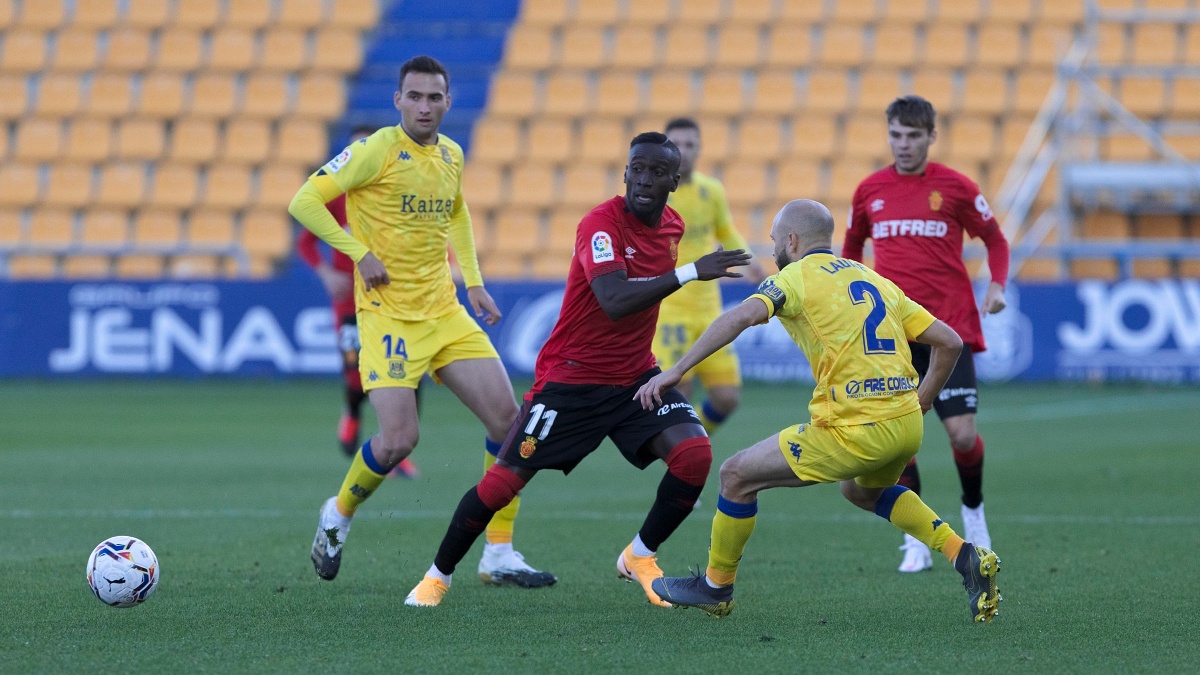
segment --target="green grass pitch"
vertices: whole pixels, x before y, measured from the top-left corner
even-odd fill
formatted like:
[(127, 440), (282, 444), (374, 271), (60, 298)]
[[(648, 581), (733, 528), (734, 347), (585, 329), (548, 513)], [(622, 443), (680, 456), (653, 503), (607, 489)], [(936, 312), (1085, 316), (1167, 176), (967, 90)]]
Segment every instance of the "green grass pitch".
[[(333, 442), (340, 395), (334, 381), (206, 382), (7, 382), (0, 384), (0, 556), (5, 610), (0, 618), (0, 672), (83, 672), (135, 668), (148, 672), (795, 672), (895, 671), (986, 672), (1188, 671), (1200, 662), (1194, 615), (1200, 607), (1200, 499), (1196, 497), (1198, 390), (1130, 387), (992, 386), (983, 390), (979, 427), (987, 442), (985, 495), (995, 547), (1003, 559), (1001, 616), (988, 626), (970, 624), (958, 575), (939, 557), (931, 573), (898, 574), (900, 534), (884, 521), (849, 506), (830, 485), (765, 493), (737, 583), (737, 608), (728, 619), (649, 606), (638, 587), (615, 579), (614, 559), (640, 526), (663, 468), (635, 471), (607, 443), (569, 477), (547, 472), (527, 487), (515, 543), (534, 565), (557, 573), (559, 585), (537, 591), (484, 588), (475, 575), (480, 543), (465, 560), (442, 607), (424, 610), (404, 607), (401, 600), (427, 569), (454, 505), (481, 472), (483, 429), (443, 388), (428, 392), (418, 451), (419, 481), (388, 481), (360, 511), (336, 582), (318, 581), (307, 558), (319, 504), (339, 486), (347, 464)], [(120, 610), (101, 605), (86, 588), (83, 563), (94, 544), (117, 533), (143, 537), (160, 556), (161, 580), (155, 595), (143, 606)], [(714, 440), (717, 461), (789, 424), (806, 420), (807, 388), (752, 385), (741, 409)], [(943, 430), (931, 415), (921, 458), (926, 499), (950, 523), (959, 525), (958, 483)], [(704, 562), (715, 495), (715, 468), (701, 507), (660, 551), (660, 563), (670, 575)]]

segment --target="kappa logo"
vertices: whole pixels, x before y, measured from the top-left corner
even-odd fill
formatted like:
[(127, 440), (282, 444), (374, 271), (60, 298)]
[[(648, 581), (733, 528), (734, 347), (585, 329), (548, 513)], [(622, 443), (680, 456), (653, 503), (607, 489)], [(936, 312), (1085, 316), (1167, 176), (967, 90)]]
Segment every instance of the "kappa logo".
[(800, 460), (802, 452), (803, 451), (799, 444), (794, 442), (789, 441), (788, 444), (790, 453), (797, 462)]
[(367, 378), (369, 382), (377, 382), (380, 378), (375, 370), (369, 372), (368, 378)]
[(527, 435), (525, 439), (521, 444), (519, 448), (519, 453), (522, 458), (527, 459), (535, 452), (537, 440), (534, 436), (529, 436)]
[(615, 255), (611, 238), (609, 234), (603, 231), (598, 231), (593, 236), (591, 240), (591, 244), (593, 263), (611, 262), (615, 259)]
[(352, 157), (352, 150), (348, 147), (337, 156), (329, 161), (324, 167), (329, 173), (335, 173), (341, 169)]
[(408, 151), (404, 150), (399, 153), (398, 158), (400, 160), (406, 161), (410, 161), (412, 158), (411, 154)]
[(872, 212), (876, 212), (881, 211), (884, 207), (885, 203), (883, 199), (875, 199), (871, 204), (871, 208)]

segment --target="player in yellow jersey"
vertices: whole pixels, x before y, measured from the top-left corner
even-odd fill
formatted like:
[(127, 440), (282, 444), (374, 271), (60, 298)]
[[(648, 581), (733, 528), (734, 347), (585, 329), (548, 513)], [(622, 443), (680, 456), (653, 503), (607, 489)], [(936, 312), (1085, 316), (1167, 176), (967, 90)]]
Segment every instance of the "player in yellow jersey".
[[(380, 486), (388, 472), (411, 453), (418, 442), (418, 419), (415, 390), (426, 371), (443, 383), (480, 419), (486, 430), (485, 470), (491, 465), (518, 410), (505, 368), (486, 335), (458, 301), (447, 255), (447, 240), (453, 245), (475, 315), (494, 325), (502, 316), (483, 285), (474, 245), (470, 215), (461, 193), (464, 157), (460, 145), (437, 132), (443, 116), (450, 106), (449, 76), (443, 65), (429, 56), (418, 56), (402, 65), (394, 101), (402, 121), (351, 145), (312, 175), (291, 201), (289, 212), (308, 229), (356, 262), (355, 295), (360, 343), (360, 375), (379, 420), (379, 431), (360, 448), (337, 495), (324, 502), (311, 556), (319, 577), (333, 580), (339, 571), (343, 547), (356, 509)], [(512, 546), (513, 523), (519, 504), (515, 501), (491, 520), (479, 573), (485, 583), (529, 587), (552, 585), (556, 577), (530, 567)], [(350, 233), (340, 227), (323, 205), (344, 192)]]
[[(664, 132), (680, 150), (680, 186), (670, 196), (668, 204), (679, 213), (685, 223), (685, 231), (678, 244), (678, 259), (683, 263), (692, 262), (722, 246), (725, 250), (747, 249), (746, 242), (733, 225), (724, 187), (721, 182), (694, 169), (701, 148), (699, 126), (693, 119), (684, 117), (669, 121)], [(667, 369), (676, 363), (708, 326), (722, 313), (721, 289), (717, 284), (691, 285), (662, 300), (653, 349), (661, 367)], [(706, 398), (697, 410), (704, 428), (711, 434), (736, 408), (740, 400), (741, 377), (738, 357), (731, 346), (726, 346), (696, 366), (693, 373), (704, 387)], [(755, 285), (766, 277), (762, 266), (754, 260), (744, 271), (744, 276)], [(687, 398), (692, 399), (693, 377), (677, 387)]]
[[(993, 551), (965, 542), (912, 491), (896, 484), (905, 466), (919, 449), (923, 433), (923, 413), (929, 410), (952, 370), (964, 344), (956, 332), (906, 297), (894, 284), (857, 262), (836, 257), (831, 250), (834, 221), (828, 210), (816, 201), (798, 200), (788, 203), (776, 216), (771, 231), (779, 273), (765, 280), (748, 300), (722, 315), (674, 367), (650, 380), (636, 394), (644, 407), (655, 408), (662, 393), (679, 381), (688, 370), (749, 327), (777, 317), (810, 362), (817, 383), (809, 407), (810, 422), (789, 427), (728, 459), (720, 469), (720, 494), (712, 528), (707, 573), (683, 578), (660, 578), (651, 583), (653, 591), (673, 605), (696, 606), (719, 617), (733, 610), (733, 583), (744, 547), (754, 528), (758, 493), (764, 489), (839, 482), (842, 494), (853, 504), (888, 519), (892, 524), (943, 554), (963, 577), (973, 621), (989, 621), (997, 614), (999, 560)], [(912, 340), (932, 346), (930, 365), (919, 385), (907, 342)]]

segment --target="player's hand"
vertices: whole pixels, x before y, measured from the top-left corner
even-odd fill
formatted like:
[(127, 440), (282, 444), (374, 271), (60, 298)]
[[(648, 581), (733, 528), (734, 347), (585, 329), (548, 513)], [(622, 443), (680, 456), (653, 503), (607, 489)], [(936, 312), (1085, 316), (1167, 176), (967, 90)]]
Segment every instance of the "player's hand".
[(663, 392), (677, 385), (681, 380), (681, 375), (672, 368), (653, 377), (639, 389), (634, 398), (640, 403), (645, 410), (652, 410), (662, 404), (661, 396)]
[(705, 255), (695, 261), (698, 280), (705, 281), (721, 278), (742, 278), (742, 273), (728, 271), (728, 268), (751, 265), (753, 256), (740, 249), (726, 251), (719, 247), (716, 251)]
[(922, 415), (926, 414), (933, 406), (933, 401), (931, 400), (927, 402), (923, 399), (919, 399)]
[(322, 264), (317, 267), (315, 271), (330, 297), (334, 300), (340, 300), (346, 297), (352, 292), (353, 286), (353, 277), (337, 270), (326, 264)]
[(370, 291), (379, 286), (389, 285), (390, 278), (382, 262), (372, 253), (368, 252), (357, 264), (358, 270), (363, 280), (365, 290)]
[(1003, 310), (1006, 306), (1006, 301), (1004, 295), (1004, 287), (995, 282), (990, 282), (980, 307), (981, 311), (985, 314), (994, 314)]
[(493, 299), (483, 286), (477, 286), (467, 288), (468, 301), (471, 305), (476, 317), (482, 319), (489, 325), (494, 325), (500, 321), (503, 316)]

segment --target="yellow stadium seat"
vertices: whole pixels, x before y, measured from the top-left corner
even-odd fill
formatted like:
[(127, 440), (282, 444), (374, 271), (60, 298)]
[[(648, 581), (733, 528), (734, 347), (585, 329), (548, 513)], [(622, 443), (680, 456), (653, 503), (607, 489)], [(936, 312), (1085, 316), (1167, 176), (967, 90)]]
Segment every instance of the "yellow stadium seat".
[(1102, 140), (1101, 147), (1101, 158), (1110, 161), (1149, 161), (1155, 158), (1153, 150), (1149, 144), (1141, 137), (1129, 135), (1112, 136)]
[(717, 67), (738, 68), (750, 68), (756, 66), (763, 61), (760, 46), (760, 27), (756, 25), (733, 24), (720, 28), (719, 32), (714, 63)]
[(0, 0), (0, 29), (7, 29), (15, 23), (18, 12), (19, 0)]
[(1177, 36), (1179, 31), (1175, 23), (1147, 23), (1134, 26), (1131, 60), (1133, 64), (1142, 65), (1169, 65), (1177, 63)]
[[(833, 202), (841, 203), (850, 201), (859, 183), (868, 176), (877, 170), (878, 164), (859, 160), (839, 160), (834, 163), (831, 169), (828, 189), (825, 198)], [(844, 217), (845, 211), (834, 210), (834, 206), (830, 203), (829, 208), (836, 218), (840, 220)]]
[(608, 26), (617, 22), (620, 15), (621, 3), (613, 2), (606, 0), (577, 0), (572, 23), (578, 25)]
[(638, 0), (629, 3), (625, 19), (628, 24), (661, 25), (670, 22), (675, 16), (672, 0)]
[(591, 26), (569, 26), (563, 29), (561, 40), (561, 51), (557, 65), (564, 68), (591, 69), (598, 68), (605, 60), (605, 47), (603, 29)]
[(1182, 58), (1184, 64), (1194, 64), (1200, 62), (1200, 25), (1192, 25), (1187, 26), (1183, 42), (1183, 53)]
[(784, 23), (776, 23), (771, 27), (767, 45), (765, 64), (769, 67), (801, 67), (806, 65), (811, 61), (812, 44), (811, 29), (807, 24)]
[(29, 233), (29, 243), (51, 247), (65, 247), (75, 242), (75, 225), (73, 216), (69, 211), (57, 209), (39, 209), (34, 211), (30, 224)]
[(1136, 217), (1135, 228), (1138, 237), (1152, 239), (1175, 239), (1182, 238), (1184, 230), (1181, 217), (1173, 214), (1169, 215), (1154, 215), (1144, 214)]
[(171, 22), (175, 25), (200, 30), (213, 27), (218, 23), (222, 15), (221, 0), (187, 0), (176, 4), (175, 12)]
[(1170, 114), (1178, 117), (1195, 118), (1200, 107), (1200, 81), (1195, 78), (1178, 78), (1173, 81), (1173, 87), (1170, 110)]
[(852, 159), (868, 160), (873, 162), (882, 159), (887, 153), (887, 128), (882, 115), (876, 114), (861, 114), (846, 120), (844, 134), (841, 146), (842, 150), (842, 156)]
[(914, 93), (923, 97), (930, 101), (938, 112), (946, 112), (956, 108), (958, 104), (956, 98), (953, 77), (950, 71), (933, 70), (917, 71), (913, 77), (911, 91), (904, 93)]
[(887, 23), (878, 26), (875, 31), (873, 51), (869, 62), (882, 67), (895, 68), (910, 67), (917, 62), (917, 32), (914, 25), (903, 23)]
[(738, 131), (738, 139), (735, 156), (740, 159), (751, 160), (766, 162), (776, 160), (786, 152), (785, 142), (781, 120), (773, 117), (756, 117), (743, 120)]
[(878, 18), (876, 2), (864, 2), (860, 0), (834, 0), (830, 19), (835, 22), (860, 24), (873, 22)]
[(174, 209), (188, 209), (196, 203), (199, 190), (199, 175), (197, 169), (187, 164), (161, 163), (155, 169), (149, 190), (148, 203), (154, 207), (166, 207)]
[(670, 68), (695, 68), (707, 66), (711, 61), (708, 42), (708, 30), (707, 26), (675, 24), (669, 27), (666, 34), (663, 56), (660, 62), (663, 67)]
[(553, 26), (560, 25), (566, 21), (570, 13), (572, 3), (567, 0), (525, 0), (521, 3), (521, 10), (518, 25), (540, 25)]
[(41, 77), (38, 84), (37, 101), (34, 107), (34, 113), (41, 115), (55, 117), (67, 117), (78, 113), (82, 106), (81, 95), (80, 78), (74, 74), (49, 74)]
[(901, 81), (899, 72), (892, 70), (869, 70), (862, 73), (859, 86), (856, 108), (860, 113), (864, 112), (877, 113), (883, 110), (901, 94)]
[(537, 164), (524, 164), (513, 168), (510, 175), (510, 182), (509, 203), (521, 207), (543, 208), (549, 206), (557, 196), (556, 184), (554, 176), (554, 171), (550, 166)]
[(1039, 22), (1062, 25), (1072, 25), (1081, 23), (1084, 18), (1084, 0), (1057, 0), (1051, 3), (1044, 0), (1040, 5), (1040, 10), (1037, 18)]
[(764, 163), (756, 160), (739, 160), (727, 164), (721, 176), (730, 204), (738, 205), (757, 204), (766, 200), (769, 194), (773, 194)]
[(0, 164), (0, 206), (11, 207), (23, 207), (31, 205), (40, 198), (40, 183), (39, 172), (36, 166), (9, 162)]
[(798, 118), (794, 121), (792, 133), (793, 138), (789, 155), (793, 157), (803, 158), (807, 161), (819, 158), (828, 158), (834, 156), (835, 151), (840, 152), (835, 118), (828, 116), (809, 115)]
[(118, 19), (118, 0), (76, 0), (74, 12), (71, 23), (76, 26), (94, 29), (107, 29), (116, 24)]
[(523, 149), (521, 131), (516, 122), (505, 119), (485, 118), (475, 124), (472, 131), (471, 158), (473, 162), (498, 163), (508, 162), (519, 156)]
[(104, 206), (131, 208), (141, 205), (146, 189), (146, 173), (144, 165), (140, 163), (118, 163), (105, 165), (101, 170), (94, 203)]
[(1200, 161), (1200, 138), (1194, 135), (1178, 136), (1180, 135), (1166, 135), (1164, 138), (1165, 142), (1188, 159), (1194, 162)]
[(709, 114), (730, 115), (740, 114), (747, 106), (748, 98), (744, 92), (742, 73), (738, 71), (710, 71), (704, 78), (702, 83), (700, 109)]
[(275, 23), (280, 27), (301, 30), (307, 30), (318, 26), (324, 18), (323, 0), (280, 0)]
[(317, 163), (324, 158), (329, 142), (325, 125), (306, 120), (287, 119), (281, 122), (278, 128), (275, 157), (278, 161), (297, 164), (306, 167)]
[(74, 28), (59, 31), (56, 36), (54, 52), (53, 69), (59, 72), (70, 72), (74, 73), (92, 70), (97, 66), (98, 60), (97, 34), (92, 29)]
[(93, 79), (90, 94), (83, 111), (90, 117), (98, 117), (108, 119), (125, 116), (132, 108), (132, 88), (130, 79), (127, 75), (115, 74), (97, 74)]
[(1143, 5), (1146, 9), (1155, 10), (1163, 10), (1180, 11), (1189, 9), (1195, 4), (1190, 0), (1143, 0)]
[(166, 209), (149, 209), (138, 212), (134, 219), (133, 232), (133, 238), (135, 243), (140, 246), (163, 247), (175, 246), (182, 241), (181, 228), (181, 217), (178, 211)]
[(563, 204), (576, 206), (591, 207), (612, 196), (608, 169), (604, 165), (589, 163), (581, 163), (568, 166), (564, 172), (564, 184), (561, 198)]
[(160, 120), (141, 118), (123, 120), (117, 127), (115, 155), (121, 159), (144, 160), (153, 160), (159, 158), (165, 151), (165, 132), (163, 124)]
[(840, 114), (848, 107), (850, 99), (850, 90), (846, 75), (842, 72), (821, 69), (811, 71), (808, 79), (806, 91), (803, 101), (805, 110), (834, 114)]
[(227, 8), (222, 18), (224, 25), (229, 26), (254, 30), (260, 29), (269, 24), (272, 18), (272, 3), (259, 0), (227, 0)]
[(1058, 259), (1052, 258), (1030, 258), (1023, 263), (1017, 273), (1016, 278), (1022, 281), (1031, 282), (1050, 282), (1060, 280), (1062, 275), (1061, 265)]
[(593, 108), (593, 102), (589, 94), (588, 78), (580, 72), (557, 72), (547, 78), (545, 86), (545, 93), (542, 111), (547, 115), (553, 116), (572, 117), (584, 116)]
[[(1117, 64), (1124, 63), (1128, 57), (1128, 53), (1126, 49), (1127, 29), (1126, 24), (1109, 23), (1105, 22), (1098, 25), (1097, 30), (1097, 39), (1094, 52), (1096, 61), (1106, 64)], [(1039, 33), (1050, 33), (1051, 30), (1043, 29), (1031, 31), (1031, 52), (1032, 50), (1034, 36)], [(1061, 36), (1061, 32), (1057, 32), (1059, 42), (1065, 42)], [(1059, 54), (1065, 52), (1065, 47), (1061, 47), (1057, 50)]]
[(33, 254), (27, 255), (20, 254), (9, 257), (9, 277), (14, 278), (47, 279), (57, 275), (57, 264), (56, 259), (53, 255)]
[(774, 18), (774, 0), (730, 0), (729, 7), (728, 21), (736, 23), (766, 24)]
[(532, 275), (539, 279), (563, 279), (568, 275), (571, 257), (553, 252), (547, 254), (540, 254), (533, 257), (532, 262)]
[[(821, 169), (820, 162), (796, 158), (789, 160), (780, 164), (777, 169), (774, 194), (775, 201), (782, 202), (802, 198), (817, 199), (820, 195), (820, 185)], [(773, 217), (773, 213), (768, 216)]]
[(526, 278), (528, 274), (524, 257), (516, 257), (501, 255), (494, 251), (481, 258), (481, 270), (486, 279), (493, 279)]
[(311, 64), (316, 71), (329, 71), (342, 74), (352, 73), (358, 69), (362, 63), (362, 51), (361, 40), (358, 34), (351, 30), (335, 28), (319, 30), (314, 45), (314, 52)]
[(1001, 2), (990, 2), (987, 17), (988, 22), (1027, 23), (1033, 19), (1035, 13), (1033, 0), (1005, 0)]
[(329, 22), (335, 26), (355, 29), (360, 31), (372, 28), (378, 19), (379, 4), (373, 0), (338, 0), (330, 6)]
[(173, 1), (169, 0), (128, 0), (128, 11), (123, 15), (123, 21), (132, 26), (144, 29), (156, 29), (166, 25), (171, 18)]
[(66, 3), (54, 1), (31, 2), (27, 0), (23, 4), (22, 12), (17, 22), (18, 26), (44, 30), (54, 29), (66, 23), (65, 15)]
[(549, 119), (539, 119), (531, 122), (529, 126), (525, 146), (525, 156), (530, 160), (538, 162), (560, 163), (565, 161), (571, 156), (573, 149), (573, 135), (570, 123), (566, 121)]
[(549, 227), (545, 238), (539, 239), (535, 248), (536, 255), (540, 257), (555, 257), (569, 260), (574, 250), (577, 234), (577, 225), (584, 215), (595, 203), (566, 206), (556, 209), (551, 214), (549, 220)]
[(622, 149), (627, 146), (630, 139), (625, 132), (623, 123), (609, 119), (592, 117), (582, 120), (577, 148), (578, 160), (586, 162), (602, 162), (617, 161), (623, 157)]
[(1120, 277), (1119, 268), (1117, 262), (1111, 259), (1076, 259), (1070, 261), (1070, 275), (1076, 279), (1088, 279), (1115, 280)]
[(151, 62), (151, 46), (150, 33), (143, 29), (135, 27), (120, 27), (109, 33), (108, 46), (102, 63), (105, 71), (122, 73), (143, 71), (148, 68)]
[(485, 211), (491, 209), (503, 201), (503, 176), (500, 167), (491, 164), (471, 163), (467, 168), (463, 177), (463, 192), (466, 202), (471, 209), (473, 213), (481, 213), (480, 209)]
[(254, 203), (261, 206), (285, 210), (296, 193), (304, 184), (308, 173), (300, 167), (272, 164), (263, 167), (259, 173), (258, 188), (254, 195)]
[(530, 70), (536, 70), (545, 68), (551, 64), (554, 58), (554, 47), (552, 37), (549, 29), (543, 26), (517, 25), (509, 32), (505, 46), (504, 57), (505, 65), (511, 68)]
[(58, 119), (46, 119), (28, 118), (17, 125), (15, 148), (13, 155), (17, 160), (38, 161), (45, 161), (54, 159), (62, 153), (62, 125)]
[(87, 245), (111, 247), (119, 247), (128, 243), (130, 239), (129, 226), (129, 213), (123, 210), (105, 209), (95, 209), (85, 212), (82, 219), (79, 239), (80, 243)]
[(960, 116), (954, 119), (950, 127), (947, 139), (950, 152), (957, 158), (969, 161), (985, 161), (995, 158), (995, 125), (991, 118)]
[(655, 27), (638, 24), (625, 24), (614, 27), (613, 46), (608, 62), (611, 68), (637, 70), (649, 69), (658, 63), (658, 37)]
[(242, 72), (250, 69), (255, 60), (255, 43), (254, 34), (249, 30), (242, 28), (223, 27), (212, 32), (211, 41), (206, 67), (209, 71), (218, 72)]
[(343, 113), (345, 102), (345, 88), (341, 79), (334, 76), (319, 74), (313, 74), (301, 78), (299, 85), (296, 106), (292, 114), (305, 118), (331, 119)]
[(244, 119), (235, 119), (227, 123), (223, 137), (219, 158), (223, 161), (230, 163), (256, 164), (264, 162), (271, 154), (271, 133), (269, 125), (264, 121)]
[(171, 160), (195, 163), (201, 163), (210, 161), (217, 155), (218, 133), (216, 124), (208, 120), (189, 118), (185, 118), (174, 123), (171, 141), (171, 146), (168, 156)]
[(0, 75), (0, 120), (10, 120), (22, 117), (28, 108), (28, 91), (27, 82), (25, 76)]
[(823, 30), (817, 58), (817, 62), (822, 66), (849, 67), (860, 65), (866, 58), (865, 39), (863, 27), (859, 25), (835, 24), (827, 24)]
[(3, 41), (0, 45), (0, 72), (11, 73), (31, 73), (43, 69), (46, 63), (46, 43), (45, 34), (39, 30), (17, 29), (6, 32)]
[(1002, 119), (1003, 127), (1001, 133), (1001, 147), (999, 156), (1010, 162), (1016, 155), (1029, 131), (1032, 121), (1031, 117), (1021, 117), (1007, 116)]
[(960, 68), (967, 63), (969, 56), (968, 50), (970, 46), (968, 29), (964, 26), (952, 24), (936, 24), (929, 27), (926, 31), (923, 51), (922, 66), (931, 67)]
[(1131, 112), (1141, 118), (1161, 117), (1167, 113), (1165, 82), (1162, 77), (1127, 77), (1121, 81), (1120, 93), (1117, 99)]
[(783, 21), (802, 23), (815, 23), (825, 18), (824, 3), (816, 0), (782, 0), (779, 6), (777, 18)]
[(16, 209), (6, 208), (8, 209), (0, 209), (0, 247), (10, 247), (20, 243), (24, 237), (23, 211)]
[(251, 177), (249, 169), (243, 166), (230, 164), (213, 164), (206, 172), (205, 189), (200, 203), (205, 206), (234, 209), (242, 207), (250, 201), (250, 189)]
[(1132, 260), (1132, 274), (1134, 278), (1151, 279), (1164, 279), (1173, 277), (1172, 263), (1170, 259), (1166, 258), (1140, 258)]
[(502, 71), (494, 76), (490, 85), (489, 102), (487, 108), (489, 114), (505, 117), (528, 117), (541, 106), (537, 84), (533, 75), (523, 72)]
[(525, 255), (533, 251), (540, 238), (540, 219), (536, 211), (526, 209), (508, 208), (501, 211), (494, 223), (494, 230), (489, 240), (492, 252), (512, 257)]
[(284, 116), (288, 108), (287, 82), (285, 76), (265, 73), (255, 73), (245, 79), (240, 116), (261, 119), (274, 119)]
[(1007, 109), (1009, 100), (1008, 87), (1008, 78), (1005, 73), (999, 71), (981, 70), (970, 70), (964, 80), (962, 111), (969, 114), (984, 115), (990, 114), (994, 115), (1002, 113)]
[(597, 91), (595, 113), (600, 115), (617, 116), (629, 116), (643, 109), (641, 101), (640, 89), (637, 76), (629, 73), (613, 72), (608, 72), (601, 75), (597, 84)]
[(172, 257), (168, 265), (168, 276), (172, 278), (186, 279), (215, 278), (219, 276), (219, 264), (217, 256), (205, 255), (186, 254)]
[(155, 60), (155, 67), (160, 70), (170, 72), (188, 72), (200, 69), (202, 61), (202, 45), (200, 32), (190, 28), (174, 27), (163, 31), (159, 37), (158, 49)]
[(651, 80), (650, 89), (650, 99), (646, 110), (653, 114), (672, 115), (686, 114), (696, 109), (692, 96), (692, 79), (690, 73), (673, 71), (654, 73)]
[(1081, 225), (1081, 234), (1084, 238), (1091, 239), (1114, 240), (1124, 240), (1129, 238), (1129, 217), (1122, 213), (1108, 212), (1093, 212), (1086, 214)]
[(1014, 112), (1027, 115), (1035, 114), (1040, 109), (1053, 83), (1053, 77), (1052, 73), (1040, 72), (1026, 73), (1022, 72), (1017, 78), (1013, 101)]
[(290, 28), (271, 28), (266, 31), (262, 39), (262, 46), (257, 63), (259, 69), (269, 71), (294, 71), (303, 68), (308, 62), (308, 48), (307, 39), (303, 32)]
[(1020, 62), (1022, 51), (1022, 41), (1020, 27), (1010, 24), (987, 24), (979, 27), (978, 31), (974, 62), (978, 66), (993, 68), (1014, 68)]
[(887, 0), (884, 14), (885, 22), (925, 23), (930, 15), (930, 9), (928, 0)]
[(231, 116), (234, 110), (237, 97), (237, 86), (233, 76), (223, 74), (207, 73), (197, 77), (193, 85), (190, 101), (189, 112), (195, 116), (209, 118), (223, 118)]
[(755, 79), (754, 93), (750, 103), (750, 111), (755, 114), (789, 114), (795, 110), (796, 106), (795, 90), (796, 79), (794, 73), (789, 70), (759, 70)]
[(161, 255), (128, 254), (118, 256), (115, 262), (115, 273), (118, 278), (129, 279), (149, 279), (162, 277), (164, 270), (164, 261)]
[(687, 0), (686, 4), (681, 3), (681, 10), (675, 20), (681, 23), (691, 23), (705, 25), (714, 25), (723, 21), (726, 17), (724, 9), (724, 0)]
[(280, 257), (287, 254), (292, 248), (293, 231), (291, 223), (285, 212), (278, 209), (256, 209), (247, 213), (242, 220), (240, 242), (250, 255), (260, 255), (272, 257)]
[(187, 223), (187, 239), (188, 243), (220, 246), (232, 243), (236, 240), (235, 235), (235, 221), (232, 213), (219, 209), (199, 209), (192, 212)]
[(137, 112), (143, 116), (163, 119), (176, 117), (183, 112), (185, 103), (184, 81), (179, 75), (166, 73), (156, 73), (143, 78), (141, 92), (136, 108)]

